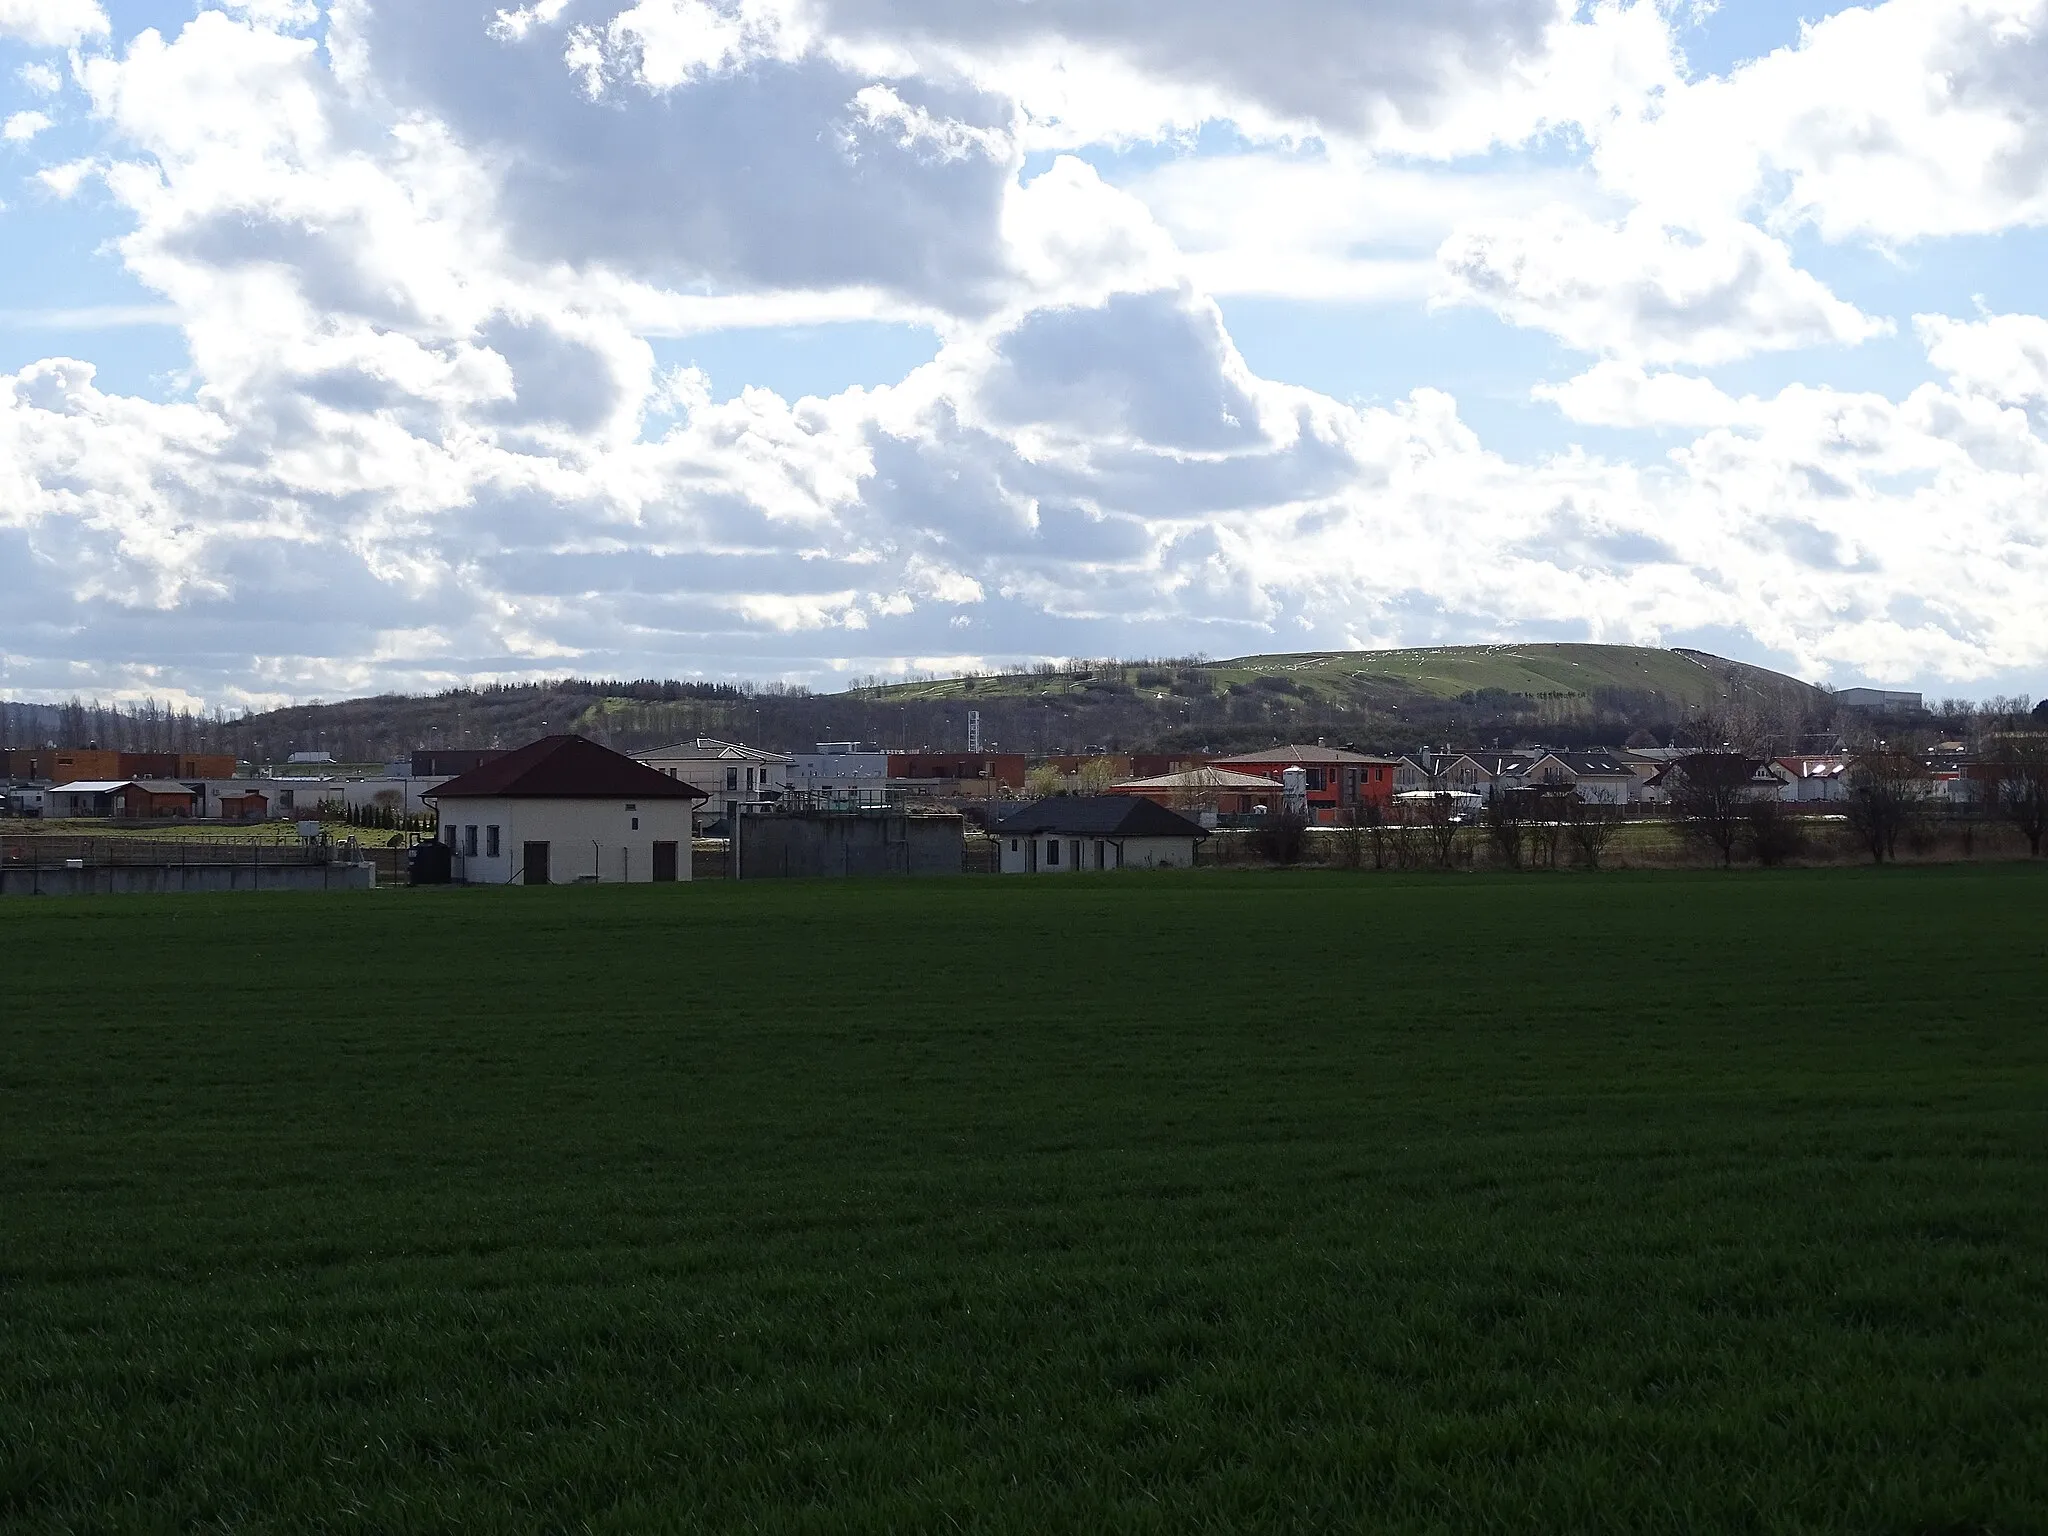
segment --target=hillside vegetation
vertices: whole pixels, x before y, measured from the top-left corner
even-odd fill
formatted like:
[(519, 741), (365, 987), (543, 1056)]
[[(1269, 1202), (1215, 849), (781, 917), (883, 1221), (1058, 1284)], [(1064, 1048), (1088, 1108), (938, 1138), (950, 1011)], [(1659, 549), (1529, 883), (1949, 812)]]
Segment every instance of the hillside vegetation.
[(251, 760), (280, 759), (292, 751), (325, 750), (346, 762), (377, 762), (425, 746), (512, 746), (550, 731), (576, 731), (630, 749), (706, 734), (788, 750), (823, 740), (854, 739), (907, 748), (963, 749), (969, 710), (981, 713), (984, 744), (1024, 752), (1169, 749), (1230, 751), (1319, 736), (1377, 751), (1409, 752), (1426, 743), (1542, 740), (1556, 746), (1619, 742), (1639, 731), (1664, 739), (1691, 714), (1735, 709), (1769, 720), (1785, 740), (1826, 724), (1833, 708), (1825, 692), (1777, 673), (1697, 652), (1589, 644), (1534, 644), (1262, 655), (1223, 660), (1099, 661), (857, 686), (843, 693), (669, 681), (564, 681), (306, 705), (229, 720), (153, 715), (137, 722), (74, 706), (58, 711), (65, 736), (123, 746), (215, 746)]

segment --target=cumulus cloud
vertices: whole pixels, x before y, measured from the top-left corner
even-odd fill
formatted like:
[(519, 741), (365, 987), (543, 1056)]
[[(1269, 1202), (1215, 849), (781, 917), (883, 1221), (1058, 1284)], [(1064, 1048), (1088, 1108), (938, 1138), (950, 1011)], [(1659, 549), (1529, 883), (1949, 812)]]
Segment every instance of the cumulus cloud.
[(11, 143), (28, 143), (51, 125), (51, 120), (46, 114), (39, 111), (21, 111), (8, 116), (0, 125), (0, 140)]
[(1957, 390), (2007, 403), (2026, 404), (2048, 403), (2048, 319), (2034, 314), (1989, 315), (1971, 322), (1938, 315), (1916, 316), (1916, 328), (1927, 349), (1930, 362), (1949, 376)]
[[(2035, 316), (1919, 317), (1918, 333), (1941, 379), (1903, 398), (1801, 387), (1737, 399), (1687, 370), (1767, 351), (1854, 344), (1886, 328), (1794, 264), (1772, 216), (1817, 224), (1832, 182), (1765, 209), (1751, 155), (1725, 206), (1661, 203), (1628, 156), (1716, 88), (1682, 79), (1656, 7), (1541, 3), (1195, 5), (1175, 28), (1124, 2), (964, 8), (909, 0), (337, 1), (320, 39), (297, 0), (208, 8), (169, 37), (150, 31), (75, 66), (106, 148), (41, 175), (53, 191), (97, 181), (128, 220), (120, 260), (177, 315), (191, 362), (186, 390), (166, 403), (111, 393), (88, 362), (52, 357), (0, 377), (0, 630), (13, 688), (61, 691), (171, 655), (186, 686), (215, 698), (439, 685), (459, 676), (707, 668), (811, 676), (847, 657), (1066, 652), (1078, 630), (1135, 649), (1243, 650), (1537, 634), (1644, 642), (1718, 626), (1819, 670), (1983, 672), (2045, 659), (2041, 324)], [(1668, 431), (1683, 439), (1642, 464), (1570, 449), (1517, 464), (1490, 450), (1448, 394), (1424, 386), (1364, 407), (1262, 377), (1243, 358), (1212, 292), (1396, 292), (1419, 299), (1427, 284), (1594, 356), (1582, 374), (1537, 392), (1575, 423)], [(702, 326), (881, 316), (927, 320), (943, 337), (936, 357), (897, 382), (792, 402), (759, 387), (716, 401), (702, 373), (663, 367), (648, 337)], [(1042, 150), (1079, 130), (1056, 110), (1079, 78), (1107, 136), (1217, 108), (1289, 140), (1127, 177)], [(1570, 121), (1586, 134), (1593, 162), (1523, 171), (1426, 162)], [(1903, 0), (1925, 41), (1965, 34)], [(1790, 53), (1819, 57), (1833, 17)]]
[(1804, 27), (1799, 42), (1717, 77), (1675, 85), (1601, 131), (1596, 160), (1605, 179), (1646, 206), (1680, 220), (1732, 216), (1759, 209), (1779, 226), (1810, 225), (1830, 240), (1866, 237), (1893, 243), (2048, 222), (2048, 36), (2048, 0), (1888, 0), (1880, 5), (1850, 8)]
[(75, 44), (85, 39), (106, 34), (109, 30), (108, 19), (97, 0), (0, 0), (0, 40), (11, 39), (33, 45), (59, 47)]
[(1732, 221), (1700, 231), (1673, 228), (1639, 212), (1612, 226), (1560, 205), (1523, 220), (1492, 220), (1470, 225), (1448, 239), (1438, 253), (1440, 301), (1484, 305), (1515, 324), (1545, 329), (1576, 349), (1660, 363), (1723, 363), (1761, 352), (1860, 342), (1890, 330), (1889, 322), (1864, 315), (1794, 264), (1784, 245), (1751, 225)]

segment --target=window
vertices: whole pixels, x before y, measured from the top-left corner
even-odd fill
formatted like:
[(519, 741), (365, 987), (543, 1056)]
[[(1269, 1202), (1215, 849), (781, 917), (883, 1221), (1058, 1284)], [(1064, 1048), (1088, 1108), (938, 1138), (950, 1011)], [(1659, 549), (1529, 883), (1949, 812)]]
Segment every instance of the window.
[(452, 824), (444, 828), (445, 836), (445, 842), (452, 851), (458, 846), (458, 828)]
[(1020, 840), (1013, 837), (1010, 841), (1010, 852), (1014, 854), (1020, 851)]
[(464, 828), (463, 844), (462, 851), (466, 857), (476, 857), (479, 850), (479, 828), (474, 825), (469, 825)]
[(486, 827), (486, 856), (493, 859), (500, 857), (501, 851), (501, 830), (499, 826), (491, 825)]
[(1059, 843), (1057, 839), (1048, 839), (1046, 846), (1046, 862), (1049, 867), (1059, 865)]
[(728, 768), (726, 772), (726, 788), (728, 792), (736, 791), (739, 786), (737, 768)]
[(631, 830), (637, 831), (640, 827), (640, 820), (637, 816), (631, 817)]

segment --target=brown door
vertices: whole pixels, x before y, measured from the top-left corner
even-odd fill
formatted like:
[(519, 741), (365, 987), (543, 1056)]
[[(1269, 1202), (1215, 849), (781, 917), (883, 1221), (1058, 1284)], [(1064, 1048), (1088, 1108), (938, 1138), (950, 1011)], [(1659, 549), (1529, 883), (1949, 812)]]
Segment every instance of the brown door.
[(543, 841), (525, 843), (523, 857), (524, 883), (530, 886), (550, 884), (550, 843)]
[(658, 841), (652, 844), (652, 880), (657, 883), (672, 883), (678, 880), (678, 844), (673, 841)]

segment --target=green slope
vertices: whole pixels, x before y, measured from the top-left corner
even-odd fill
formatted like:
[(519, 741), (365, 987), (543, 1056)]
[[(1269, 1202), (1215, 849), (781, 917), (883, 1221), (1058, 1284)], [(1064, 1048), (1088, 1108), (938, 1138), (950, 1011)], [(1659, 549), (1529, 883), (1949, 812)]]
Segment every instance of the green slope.
[[(1727, 701), (1732, 692), (1817, 698), (1816, 689), (1782, 674), (1693, 651), (1576, 642), (1432, 647), (1398, 650), (1267, 654), (1168, 668), (1178, 673), (1201, 672), (1219, 689), (1275, 676), (1333, 696), (1458, 698), (1487, 689), (1536, 698), (1588, 698), (1605, 689), (1668, 699), (1690, 709)], [(1064, 670), (990, 677), (930, 679), (887, 687), (880, 696), (896, 699), (940, 699), (972, 694), (982, 699), (1055, 697), (1081, 691), (1106, 668), (1093, 665)], [(1134, 663), (1123, 670), (1133, 675), (1142, 669)]]

